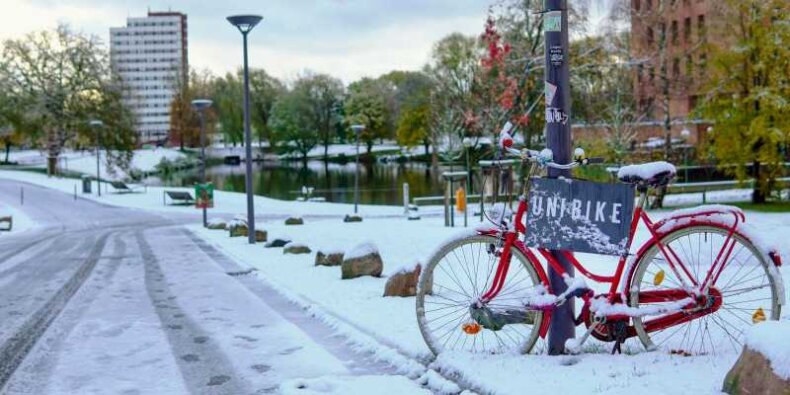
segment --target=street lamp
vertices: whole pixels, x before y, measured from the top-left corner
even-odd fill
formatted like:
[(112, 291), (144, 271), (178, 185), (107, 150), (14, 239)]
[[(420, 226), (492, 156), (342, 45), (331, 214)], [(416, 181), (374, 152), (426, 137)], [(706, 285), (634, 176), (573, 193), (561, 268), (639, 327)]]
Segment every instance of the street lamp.
[(245, 144), (246, 172), (245, 184), (247, 197), (247, 206), (248, 238), (249, 244), (255, 244), (255, 230), (253, 201), (252, 160), (250, 122), (249, 105), (249, 78), (248, 61), (247, 38), (248, 33), (262, 20), (262, 17), (257, 15), (236, 15), (227, 17), (227, 20), (241, 32), (243, 37), (243, 64), (244, 86), (244, 122)]
[(359, 194), (359, 143), (360, 135), (365, 129), (364, 125), (357, 124), (350, 127), (355, 134), (356, 140), (356, 154), (355, 177), (354, 205), (354, 212), (355, 216), (358, 212)]
[(94, 119), (89, 122), (90, 127), (94, 128), (96, 132), (96, 168), (97, 188), (98, 196), (101, 196), (100, 173), (100, 133), (101, 129), (104, 125), (102, 121)]
[[(470, 154), (470, 148), (474, 145), (472, 140), (470, 137), (466, 137), (461, 141), (465, 149), (466, 163), (466, 172), (467, 172), (465, 193), (468, 201), (468, 197), (471, 193), (471, 177)], [(467, 211), (468, 207), (465, 203), (464, 218), (464, 226), (467, 227)]]
[(691, 147), (688, 140), (691, 135), (691, 131), (686, 127), (684, 127), (680, 134), (683, 137), (685, 145), (684, 150), (684, 182), (689, 183), (689, 172), (688, 168), (689, 166), (688, 159), (689, 151)]
[[(206, 170), (205, 147), (205, 127), (204, 112), (211, 106), (213, 102), (207, 99), (196, 99), (191, 102), (192, 106), (198, 113), (200, 121), (200, 127), (201, 135), (200, 133), (201, 155), (201, 182), (204, 186), (206, 183)], [(207, 209), (206, 204), (203, 204), (202, 212), (203, 216), (203, 226), (207, 228)]]

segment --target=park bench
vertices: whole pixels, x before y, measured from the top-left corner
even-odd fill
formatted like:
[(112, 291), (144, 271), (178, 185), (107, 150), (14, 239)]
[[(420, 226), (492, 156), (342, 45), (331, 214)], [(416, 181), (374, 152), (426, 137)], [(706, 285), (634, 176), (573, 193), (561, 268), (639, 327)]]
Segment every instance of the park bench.
[(163, 201), (164, 205), (167, 205), (167, 198), (169, 198), (172, 204), (181, 205), (188, 205), (194, 203), (194, 199), (189, 192), (175, 191), (164, 191), (163, 196)]
[(139, 193), (139, 187), (133, 187), (121, 181), (111, 181), (110, 184), (114, 189), (116, 193), (122, 194), (127, 193)]
[(12, 230), (13, 222), (13, 218), (10, 216), (0, 216), (0, 231), (10, 231)]

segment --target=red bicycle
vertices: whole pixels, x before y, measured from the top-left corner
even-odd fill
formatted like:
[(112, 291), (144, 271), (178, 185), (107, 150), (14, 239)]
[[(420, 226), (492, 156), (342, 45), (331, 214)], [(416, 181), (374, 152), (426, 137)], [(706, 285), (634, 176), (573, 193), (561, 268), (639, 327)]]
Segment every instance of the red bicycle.
[[(441, 246), (426, 264), (419, 281), (416, 304), (419, 327), (428, 346), (435, 355), (448, 350), (492, 353), (505, 352), (531, 353), (539, 338), (545, 338), (553, 310), (572, 297), (584, 300), (576, 324), (587, 326), (581, 338), (566, 343), (567, 352), (579, 352), (589, 336), (615, 344), (614, 353), (625, 340), (637, 336), (648, 350), (660, 349), (685, 355), (718, 353), (721, 349), (739, 352), (745, 328), (766, 319), (778, 320), (784, 300), (783, 284), (778, 270), (781, 260), (777, 251), (764, 247), (745, 224), (745, 215), (739, 208), (716, 205), (675, 211), (659, 221), (652, 221), (645, 210), (649, 189), (667, 185), (675, 176), (675, 167), (665, 162), (631, 166), (620, 170), (619, 179), (635, 187), (639, 195), (633, 214), (626, 251), (613, 266), (613, 273), (597, 274), (590, 271), (569, 251), (560, 252), (584, 277), (602, 285), (606, 292), (596, 293), (581, 278), (570, 277), (547, 249), (526, 247), (523, 240), (528, 231), (524, 222), (531, 179), (546, 168), (570, 169), (595, 161), (579, 155), (574, 162), (567, 164), (553, 163), (550, 151), (516, 150), (505, 146), (505, 152), (518, 156), (529, 169), (514, 218), (501, 208), (492, 227), (456, 238)], [(548, 265), (564, 276), (568, 289), (558, 295), (551, 288), (543, 265)], [(641, 221), (650, 237), (632, 254), (631, 245)]]

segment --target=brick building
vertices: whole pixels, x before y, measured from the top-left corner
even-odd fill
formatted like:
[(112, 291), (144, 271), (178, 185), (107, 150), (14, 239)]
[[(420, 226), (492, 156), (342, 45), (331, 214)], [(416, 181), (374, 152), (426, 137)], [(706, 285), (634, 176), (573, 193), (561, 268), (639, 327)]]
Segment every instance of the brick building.
[(703, 140), (709, 125), (694, 119), (693, 110), (704, 95), (702, 90), (707, 68), (706, 44), (721, 42), (722, 36), (710, 34), (711, 21), (716, 21), (715, 0), (631, 0), (631, 56), (637, 63), (633, 75), (634, 93), (639, 106), (647, 115), (647, 121), (639, 134), (640, 140), (663, 136), (664, 123), (670, 121), (673, 137), (695, 144)]

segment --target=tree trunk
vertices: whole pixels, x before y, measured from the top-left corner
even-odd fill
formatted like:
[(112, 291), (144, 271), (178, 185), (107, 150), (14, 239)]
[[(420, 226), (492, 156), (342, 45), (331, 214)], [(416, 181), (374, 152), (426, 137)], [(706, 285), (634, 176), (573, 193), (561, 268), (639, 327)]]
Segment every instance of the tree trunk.
[(324, 142), (324, 152), (323, 159), (326, 164), (328, 161), (328, 148), (329, 142), (330, 141), (326, 140)]
[(57, 167), (58, 157), (48, 156), (47, 161), (47, 175), (51, 177), (57, 175)]
[(9, 163), (10, 149), (11, 145), (10, 143), (6, 143), (5, 148), (5, 163)]
[(761, 163), (758, 161), (754, 161), (754, 183), (752, 197), (752, 203), (758, 204), (762, 204), (766, 202), (767, 197), (765, 192), (765, 188), (763, 188), (763, 181), (761, 178)]

